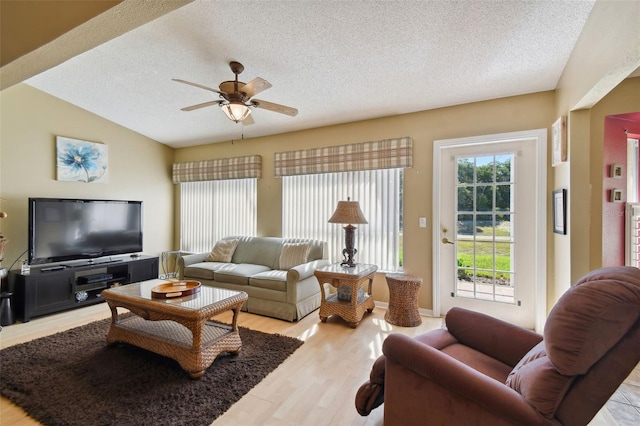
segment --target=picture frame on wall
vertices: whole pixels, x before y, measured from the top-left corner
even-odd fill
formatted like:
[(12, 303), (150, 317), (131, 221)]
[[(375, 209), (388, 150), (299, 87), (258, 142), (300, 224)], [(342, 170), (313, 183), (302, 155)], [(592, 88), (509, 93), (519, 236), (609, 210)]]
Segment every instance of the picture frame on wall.
[(610, 177), (615, 178), (622, 178), (624, 173), (624, 169), (622, 165), (618, 164), (615, 164), (611, 165), (610, 173)]
[(621, 189), (615, 189), (615, 188), (611, 190), (610, 195), (610, 202), (615, 203), (622, 203), (623, 201), (623, 190)]
[(555, 167), (566, 162), (567, 160), (567, 139), (566, 116), (561, 116), (552, 124), (552, 166)]
[(108, 154), (107, 145), (99, 143), (81, 140), (60, 136), (56, 136), (56, 151), (57, 181), (64, 181), (90, 183), (108, 183)]
[(553, 232), (559, 234), (566, 235), (566, 189), (560, 189), (552, 191), (553, 217)]

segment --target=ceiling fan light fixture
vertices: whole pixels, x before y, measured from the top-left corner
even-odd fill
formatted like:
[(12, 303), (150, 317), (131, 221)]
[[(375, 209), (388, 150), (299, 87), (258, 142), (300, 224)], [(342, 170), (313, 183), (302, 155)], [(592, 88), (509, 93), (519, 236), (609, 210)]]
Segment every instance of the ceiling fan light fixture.
[(222, 109), (229, 119), (237, 123), (242, 121), (248, 117), (251, 113), (250, 108), (246, 105), (240, 102), (229, 102), (229, 103), (222, 105)]

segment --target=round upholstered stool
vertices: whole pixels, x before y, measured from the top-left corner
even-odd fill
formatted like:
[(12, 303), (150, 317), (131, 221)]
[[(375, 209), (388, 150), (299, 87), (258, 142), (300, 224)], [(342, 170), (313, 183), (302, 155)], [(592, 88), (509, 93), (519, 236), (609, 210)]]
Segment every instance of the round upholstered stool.
[(423, 279), (407, 274), (391, 273), (386, 275), (386, 279), (389, 290), (389, 300), (388, 309), (385, 315), (385, 320), (390, 324), (407, 327), (419, 326), (422, 322), (419, 312), (418, 303), (418, 293)]

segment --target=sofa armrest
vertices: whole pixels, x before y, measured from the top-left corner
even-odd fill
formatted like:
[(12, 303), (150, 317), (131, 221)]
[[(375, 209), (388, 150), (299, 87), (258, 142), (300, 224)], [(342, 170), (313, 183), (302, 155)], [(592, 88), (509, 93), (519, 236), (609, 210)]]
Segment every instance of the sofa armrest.
[(177, 261), (176, 259), (178, 270), (178, 279), (184, 279), (184, 271), (185, 267), (198, 263), (203, 262), (209, 253), (205, 251), (204, 253), (200, 253), (185, 255), (178, 256)]
[(329, 259), (319, 259), (299, 265), (292, 268), (287, 271), (287, 285), (289, 286), (314, 275), (315, 270), (330, 264)]
[[(455, 399), (449, 409), (464, 408), (469, 401), (477, 405), (492, 415), (506, 419), (518, 424), (535, 424), (546, 423), (545, 419), (517, 392), (504, 384), (479, 372), (459, 361), (438, 350), (402, 334), (390, 334), (383, 343), (383, 353), (387, 359), (386, 378), (392, 373), (388, 366), (390, 362), (402, 366), (419, 376), (421, 380), (429, 381), (450, 392)], [(405, 393), (405, 398), (409, 398), (407, 394), (412, 389), (390, 389), (385, 385), (385, 395), (389, 392), (396, 392)], [(428, 399), (430, 395), (424, 395), (424, 400)]]
[(540, 335), (527, 329), (522, 328), (487, 315), (461, 308), (452, 308), (447, 314), (445, 320), (448, 331), (461, 343), (513, 367), (536, 345), (544, 338)]

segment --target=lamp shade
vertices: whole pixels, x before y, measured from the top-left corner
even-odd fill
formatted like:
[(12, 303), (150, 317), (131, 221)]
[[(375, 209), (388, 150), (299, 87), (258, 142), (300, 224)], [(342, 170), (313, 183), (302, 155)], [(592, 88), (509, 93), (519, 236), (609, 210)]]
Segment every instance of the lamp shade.
[(366, 224), (368, 223), (361, 209), (358, 201), (351, 201), (348, 197), (348, 201), (339, 201), (336, 210), (328, 221), (329, 223), (348, 224)]
[(228, 118), (237, 123), (244, 120), (245, 118), (249, 116), (251, 112), (248, 106), (240, 102), (231, 102), (222, 106), (222, 110), (224, 111)]

